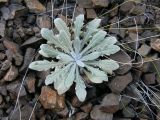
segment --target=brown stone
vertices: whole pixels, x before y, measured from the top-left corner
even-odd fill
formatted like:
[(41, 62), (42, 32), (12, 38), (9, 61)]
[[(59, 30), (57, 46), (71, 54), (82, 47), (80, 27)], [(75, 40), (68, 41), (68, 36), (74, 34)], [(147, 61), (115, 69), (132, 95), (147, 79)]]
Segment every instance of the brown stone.
[(8, 0), (0, 0), (0, 2), (8, 2)]
[(97, 17), (97, 15), (94, 9), (86, 9), (87, 17), (89, 19), (93, 19)]
[(120, 11), (121, 11), (125, 13), (129, 12), (131, 9), (135, 7), (135, 6), (134, 2), (130, 1), (132, 2), (127, 2), (122, 5), (121, 4)]
[(93, 4), (91, 0), (77, 0), (77, 3), (79, 7), (86, 8), (92, 8), (93, 6)]
[(81, 105), (81, 110), (85, 112), (85, 113), (89, 113), (90, 112), (92, 108), (92, 104), (91, 103), (87, 103), (89, 104), (86, 104), (82, 106)]
[(5, 54), (0, 52), (0, 60), (2, 60), (7, 56)]
[(151, 50), (151, 47), (145, 44), (141, 45), (142, 46), (138, 49), (138, 53), (143, 56), (145, 56), (149, 54)]
[(61, 111), (57, 112), (58, 115), (64, 118), (67, 117), (67, 116), (69, 112), (68, 108), (66, 107), (64, 107), (66, 108)]
[(132, 77), (131, 73), (127, 73), (126, 75), (121, 76), (117, 76), (113, 79), (109, 85), (109, 86), (112, 91), (112, 92), (117, 93), (119, 93), (123, 91), (127, 86), (131, 81), (132, 83)]
[(46, 8), (42, 5), (44, 4), (42, 4), (37, 0), (24, 0), (26, 4), (29, 9), (30, 12), (33, 13), (40, 13), (45, 12)]
[(26, 70), (26, 67), (27, 69), (29, 65), (32, 61), (35, 54), (35, 49), (31, 48), (27, 48), (26, 51), (24, 58), (24, 61), (22, 67), (21, 66), (20, 71), (22, 71)]
[(18, 52), (19, 51), (19, 47), (18, 44), (17, 44), (6, 39), (4, 39), (3, 42), (4, 46), (8, 49), (12, 51), (14, 53)]
[(59, 109), (57, 108), (63, 109), (65, 107), (64, 96), (59, 96), (56, 91), (52, 90), (51, 88), (47, 86), (43, 86), (41, 91), (40, 100), (41, 103), (45, 109), (51, 109), (56, 108)]
[(27, 88), (29, 93), (34, 93), (35, 91), (35, 84), (36, 80), (34, 75), (30, 75), (28, 76), (27, 76), (25, 81), (26, 81)]
[(3, 79), (6, 81), (11, 81), (15, 80), (18, 75), (18, 69), (14, 66), (12, 65), (8, 71), (7, 72)]
[(80, 107), (82, 103), (83, 102), (80, 102), (77, 96), (74, 96), (71, 102), (74, 107)]
[(100, 106), (101, 106), (100, 109), (101, 110), (104, 112), (109, 113), (114, 113), (119, 110), (119, 100), (120, 96), (112, 93), (110, 94), (109, 94), (104, 97)]
[(0, 104), (2, 104), (3, 100), (3, 98), (1, 94), (0, 96)]
[(109, 3), (109, 0), (92, 0), (93, 4), (93, 6), (98, 7), (108, 7)]
[(109, 113), (105, 113), (100, 110), (100, 106), (96, 105), (95, 105), (92, 110), (90, 114), (90, 117), (94, 120), (112, 120), (113, 118), (113, 114)]
[(143, 80), (145, 84), (150, 85), (157, 83), (156, 82), (156, 74), (154, 73), (147, 73), (143, 75)]
[(156, 51), (160, 52), (160, 39), (155, 39), (157, 40), (151, 40), (151, 48), (155, 50)]
[(78, 112), (75, 116), (75, 120), (82, 120), (87, 119), (85, 118), (89, 115), (86, 113), (82, 112)]
[(51, 28), (51, 19), (48, 15), (44, 15), (42, 16), (38, 16), (36, 21), (38, 26), (41, 28)]
[(121, 63), (119, 63), (120, 65), (119, 69), (115, 71), (116, 73), (121, 75), (127, 73), (131, 68), (132, 67), (131, 60), (130, 56), (124, 51), (120, 51), (110, 56), (110, 58)]
[(20, 66), (22, 64), (23, 60), (23, 56), (19, 53), (18, 52), (14, 54), (13, 53), (13, 58), (15, 62), (15, 65)]

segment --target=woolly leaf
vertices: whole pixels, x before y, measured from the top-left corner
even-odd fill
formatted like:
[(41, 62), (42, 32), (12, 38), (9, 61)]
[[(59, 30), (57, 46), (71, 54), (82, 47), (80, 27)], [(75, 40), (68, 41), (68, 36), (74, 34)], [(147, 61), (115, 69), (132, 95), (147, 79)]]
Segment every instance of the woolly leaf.
[(70, 62), (75, 60), (70, 56), (69, 55), (64, 53), (60, 53), (56, 58), (63, 61)]
[(97, 44), (99, 44), (102, 40), (103, 42), (105, 35), (106, 37), (106, 32), (101, 30), (102, 31), (97, 32), (93, 37), (91, 41), (90, 41), (88, 45), (82, 52), (82, 55), (84, 53), (91, 48), (92, 48)]
[[(108, 77), (106, 73), (105, 75), (105, 72), (100, 70), (97, 68), (92, 67), (88, 65), (85, 65), (86, 68), (91, 72), (92, 76), (98, 77), (102, 79), (100, 80), (107, 81), (108, 81)], [(92, 79), (91, 81), (93, 81)], [(87, 74), (86, 73), (86, 75), (87, 75)]]
[(102, 54), (109, 55), (114, 54), (120, 50), (120, 47), (116, 45), (110, 45), (106, 47), (104, 51), (102, 51)]
[(84, 36), (84, 41), (85, 43), (88, 42), (89, 39), (94, 32), (98, 31), (97, 27), (98, 28), (99, 27), (101, 20), (102, 19), (97, 19), (97, 18), (88, 23), (87, 27), (86, 25), (87, 31)]
[(29, 69), (30, 68), (34, 70), (41, 71), (45, 71), (51, 69), (49, 68), (53, 68), (57, 66), (59, 64), (57, 63), (52, 61), (52, 62), (45, 60), (41, 61), (37, 61), (33, 62), (29, 65)]
[(56, 18), (54, 21), (54, 23), (59, 32), (62, 30), (64, 30), (70, 38), (70, 36), (71, 36), (69, 32), (69, 30), (65, 22), (60, 18)]
[(52, 58), (56, 57), (59, 53), (62, 53), (60, 52), (49, 45), (47, 44), (42, 44), (40, 47), (41, 50), (38, 52), (45, 57), (54, 57)]
[(86, 75), (89, 79), (91, 82), (96, 83), (102, 83), (105, 78), (106, 80), (106, 75), (105, 77), (97, 76), (93, 74), (92, 75), (89, 71), (88, 73), (86, 70), (84, 71)]
[(105, 71), (110, 74), (112, 74), (113, 70), (115, 70), (119, 68), (119, 65), (116, 61), (112, 60), (100, 60), (102, 61), (98, 61), (97, 63), (99, 67)]
[(76, 79), (75, 80), (76, 84), (75, 88), (76, 94), (79, 100), (82, 102), (85, 100), (87, 93), (85, 88), (86, 88), (85, 84), (80, 75), (79, 76), (79, 72), (77, 68), (76, 71)]
[(72, 51), (73, 51), (72, 46), (72, 44), (70, 38), (64, 30), (60, 30), (59, 37), (58, 37), (61, 44), (63, 46), (69, 51), (69, 50)]
[(82, 41), (78, 38), (75, 38), (74, 42), (73, 40), (73, 46), (76, 54), (78, 54), (80, 51), (82, 47), (81, 45)]
[(79, 38), (82, 26), (83, 26), (84, 16), (85, 15), (80, 14), (82, 15), (77, 16), (75, 22), (74, 23), (75, 29), (74, 27), (75, 39)]
[(75, 76), (76, 64), (74, 64), (71, 68), (65, 81), (65, 85), (67, 88), (71, 88), (70, 87), (73, 83), (74, 79), (75, 81)]
[(81, 60), (84, 61), (94, 60), (98, 58), (101, 54), (100, 52), (94, 52), (92, 53), (91, 53), (82, 57)]

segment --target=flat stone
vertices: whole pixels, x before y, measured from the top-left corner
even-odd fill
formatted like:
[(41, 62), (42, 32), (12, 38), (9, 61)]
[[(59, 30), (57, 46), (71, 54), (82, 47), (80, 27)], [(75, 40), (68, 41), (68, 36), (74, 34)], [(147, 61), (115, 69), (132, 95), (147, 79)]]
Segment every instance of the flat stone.
[(8, 71), (7, 72), (3, 79), (3, 80), (8, 81), (12, 81), (16, 79), (18, 75), (18, 69), (16, 67), (12, 65)]
[(130, 56), (124, 51), (121, 51), (120, 49), (120, 51), (110, 56), (110, 58), (121, 63), (119, 63), (120, 65), (119, 69), (115, 71), (116, 73), (121, 75), (126, 73), (131, 69), (132, 65)]
[(6, 86), (3, 85), (3, 87), (1, 84), (0, 89), (0, 94), (6, 96), (7, 96), (7, 91)]
[(11, 64), (12, 64), (9, 60), (5, 60), (2, 64), (1, 69), (3, 71), (5, 71), (10, 68)]
[(6, 23), (5, 21), (0, 21), (0, 29), (1, 27), (0, 32), (0, 36), (3, 37), (5, 36), (5, 32), (6, 28), (5, 29)]
[(75, 120), (83, 120), (87, 118), (88, 114), (83, 112), (78, 112), (75, 116)]
[(69, 112), (68, 108), (66, 107), (61, 111), (57, 112), (58, 115), (64, 118), (68, 116)]
[(90, 112), (92, 108), (92, 104), (91, 103), (87, 103), (89, 104), (86, 104), (82, 106), (81, 105), (81, 110), (85, 112), (85, 113), (89, 113)]
[[(9, 92), (16, 96), (18, 95), (20, 89), (21, 83), (9, 83), (11, 84), (7, 85), (7, 87), (6, 87)], [(22, 84), (21, 92), (20, 90), (20, 95), (19, 96), (21, 97), (26, 95), (26, 91), (23, 85)]]
[(132, 2), (126, 2), (125, 4), (121, 5), (120, 10), (122, 12), (127, 13), (128, 12), (135, 7), (135, 6), (134, 2), (130, 1)]
[(87, 17), (89, 19), (93, 19), (97, 17), (97, 15), (94, 9), (86, 9)]
[(27, 69), (29, 65), (32, 61), (33, 58), (35, 54), (35, 49), (31, 48), (27, 48), (24, 58), (24, 61), (22, 67), (20, 68), (20, 72), (21, 72)]
[[(19, 112), (19, 111), (17, 108), (14, 114), (12, 116), (12, 120), (19, 120), (20, 115), (21, 114), (21, 118), (21, 120), (29, 120), (29, 117), (30, 118), (30, 120), (36, 120), (34, 110), (33, 113), (32, 112), (33, 108), (32, 106), (31, 108), (31, 106), (27, 104), (28, 105), (23, 106), (21, 109), (21, 113)], [(32, 115), (31, 118), (30, 117), (31, 113), (33, 114)], [(11, 111), (11, 113), (10, 116), (12, 113)]]
[(155, 39), (157, 40), (151, 40), (151, 48), (155, 50), (156, 51), (160, 52), (160, 39)]
[[(34, 36), (30, 38), (25, 41), (21, 46), (22, 47), (29, 46), (30, 45), (34, 45), (38, 43), (38, 42), (42, 40), (42, 38), (39, 38)], [(36, 32), (39, 32), (39, 28), (38, 31)], [(34, 30), (34, 32), (35, 32), (35, 31)]]
[(8, 2), (8, 0), (0, 0), (0, 2)]
[(113, 91), (111, 92), (118, 93), (119, 93), (123, 91), (127, 86), (131, 81), (132, 83), (132, 78), (131, 73), (128, 73), (122, 76), (116, 76), (111, 82), (110, 84), (109, 82), (109, 88)]
[(35, 93), (35, 83), (36, 81), (35, 76), (30, 74), (30, 75), (27, 76), (25, 81), (26, 83), (27, 89), (29, 93)]
[(7, 56), (5, 54), (0, 52), (0, 60), (5, 60), (3, 59)]
[(92, 8), (93, 6), (92, 0), (77, 0), (77, 3), (79, 7), (86, 8)]
[(141, 4), (134, 6), (130, 11), (131, 14), (137, 15), (144, 14), (146, 9), (146, 5), (139, 5)]
[(44, 7), (42, 3), (41, 3), (37, 0), (24, 0), (26, 4), (29, 9), (30, 12), (33, 13), (40, 13), (45, 12), (46, 8)]
[(90, 117), (94, 120), (112, 120), (113, 118), (113, 114), (109, 113), (105, 113), (100, 110), (100, 106), (96, 105), (95, 105), (90, 113)]
[(114, 113), (119, 110), (119, 104), (120, 100), (119, 102), (120, 96), (112, 93), (111, 93), (109, 94), (104, 97), (100, 106), (101, 106), (100, 109), (101, 110), (104, 112), (109, 113)]
[(15, 65), (20, 66), (22, 64), (23, 60), (23, 56), (19, 53), (18, 52), (13, 54), (13, 58), (15, 62)]
[(98, 7), (108, 7), (108, 6), (110, 2), (109, 0), (92, 0), (93, 4), (93, 6)]
[(151, 85), (156, 83), (156, 74), (154, 73), (147, 73), (143, 75), (143, 80), (146, 85)]
[(48, 15), (44, 15), (42, 16), (37, 16), (37, 20), (36, 21), (37, 25), (41, 28), (51, 28), (51, 19)]
[(149, 54), (151, 50), (151, 47), (145, 44), (141, 45), (142, 46), (138, 49), (138, 53), (143, 56), (145, 56)]
[(13, 42), (8, 40), (5, 38), (3, 41), (4, 46), (8, 49), (12, 51), (14, 53), (18, 52), (19, 50), (19, 45)]
[(80, 107), (82, 103), (83, 102), (80, 102), (77, 96), (74, 96), (71, 102), (74, 107)]
[(41, 91), (40, 100), (41, 103), (45, 109), (53, 109), (54, 108), (59, 109), (63, 109), (65, 106), (64, 96), (59, 96), (56, 91), (52, 90), (51, 88), (47, 86), (43, 86)]

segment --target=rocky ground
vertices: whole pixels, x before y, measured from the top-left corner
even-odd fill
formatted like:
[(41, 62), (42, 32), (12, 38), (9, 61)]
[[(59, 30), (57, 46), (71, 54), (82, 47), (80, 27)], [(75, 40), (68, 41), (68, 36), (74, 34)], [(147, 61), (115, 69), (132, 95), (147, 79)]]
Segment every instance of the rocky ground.
[[(160, 62), (159, 58), (160, 46), (160, 0), (136, 0), (136, 2), (126, 2), (126, 0), (76, 0), (65, 0), (68, 3), (64, 4), (64, 0), (53, 0), (54, 2), (54, 11), (52, 16), (52, 2), (49, 0), (0, 0), (0, 81), (0, 119), (3, 120), (93, 120), (133, 120), (160, 120), (160, 103), (159, 98), (160, 94), (159, 90), (160, 76)], [(42, 72), (38, 72), (28, 69), (28, 66), (32, 60), (43, 59), (37, 52), (41, 43), (47, 42), (40, 36), (40, 29), (44, 27), (48, 28), (52, 28), (52, 18), (60, 17), (65, 20), (66, 16), (66, 12), (68, 17), (67, 21), (70, 22), (72, 17), (75, 5), (76, 6), (74, 16), (81, 14), (85, 14), (86, 22), (95, 18), (98, 17), (102, 19), (101, 26), (111, 35), (116, 36), (122, 49), (121, 51), (111, 56), (112, 59), (117, 60), (120, 64), (120, 68), (116, 71), (114, 75), (109, 78), (109, 82), (96, 85), (93, 84), (87, 88), (88, 95), (85, 102), (81, 103), (77, 98), (74, 92), (74, 87), (69, 90), (65, 95), (59, 96), (52, 86), (45, 86), (44, 81), (45, 77), (50, 71)]]

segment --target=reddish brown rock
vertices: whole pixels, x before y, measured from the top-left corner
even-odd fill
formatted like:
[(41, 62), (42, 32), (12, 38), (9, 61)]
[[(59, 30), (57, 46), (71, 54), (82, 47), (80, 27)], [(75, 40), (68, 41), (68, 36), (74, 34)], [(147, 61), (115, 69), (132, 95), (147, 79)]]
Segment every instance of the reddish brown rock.
[(66, 108), (61, 111), (57, 112), (58, 115), (64, 118), (67, 117), (67, 116), (69, 112), (68, 108), (66, 107), (64, 107)]
[(87, 17), (89, 19), (93, 19), (97, 17), (97, 15), (94, 9), (86, 9)]
[(132, 83), (132, 78), (131, 73), (128, 73), (128, 74), (121, 76), (117, 76), (113, 79), (109, 85), (109, 86), (112, 91), (112, 92), (117, 93), (119, 93), (123, 91), (127, 86), (131, 81)]
[(155, 39), (157, 40), (151, 40), (151, 48), (155, 50), (156, 51), (160, 52), (160, 39)]
[(33, 13), (40, 13), (45, 12), (46, 8), (42, 5), (44, 4), (42, 4), (37, 0), (24, 0), (26, 4), (29, 9), (30, 12)]
[(15, 65), (20, 66), (22, 64), (23, 60), (23, 56), (19, 53), (15, 53), (14, 55), (13, 53), (13, 58), (15, 62)]
[(92, 0), (93, 4), (93, 6), (98, 7), (108, 7), (109, 3), (109, 0)]
[(18, 69), (14, 66), (12, 65), (8, 71), (7, 72), (3, 79), (6, 81), (11, 81), (15, 80), (18, 75)]
[(93, 4), (91, 0), (77, 0), (77, 3), (79, 7), (86, 8), (92, 8), (93, 6)]
[(88, 114), (83, 112), (80, 112), (75, 115), (75, 120), (83, 120), (87, 118)]
[(19, 51), (19, 47), (18, 44), (17, 44), (6, 39), (4, 39), (3, 42), (4, 46), (8, 49), (12, 51), (14, 53), (18, 52)]
[(121, 4), (120, 11), (121, 11), (125, 13), (129, 12), (129, 11), (135, 7), (135, 6), (134, 2), (130, 1), (132, 2), (127, 2), (122, 5)]
[(37, 25), (41, 28), (51, 28), (51, 19), (48, 15), (44, 15), (42, 16), (38, 16), (37, 19)]
[(100, 106), (96, 105), (95, 105), (92, 110), (90, 114), (90, 117), (94, 120), (112, 120), (113, 118), (113, 114), (109, 113), (105, 113), (100, 110)]
[(109, 94), (104, 97), (100, 106), (101, 106), (100, 109), (101, 110), (104, 112), (109, 113), (114, 113), (119, 110), (119, 100), (120, 96), (112, 93), (110, 94)]
[(80, 107), (82, 103), (83, 102), (80, 102), (78, 98), (76, 97), (78, 96), (74, 96), (71, 102), (74, 107)]
[(35, 91), (35, 84), (36, 80), (34, 76), (35, 75), (31, 75), (27, 76), (25, 81), (26, 81), (27, 88), (29, 93), (34, 93)]
[(59, 109), (57, 108), (63, 109), (65, 107), (64, 96), (59, 96), (56, 91), (52, 90), (51, 88), (47, 86), (43, 86), (41, 91), (40, 100), (41, 103), (45, 109), (52, 109), (54, 108)]
[(89, 113), (90, 112), (92, 108), (92, 105), (93, 104), (89, 103), (84, 105), (81, 107), (81, 110), (85, 112), (85, 113)]

